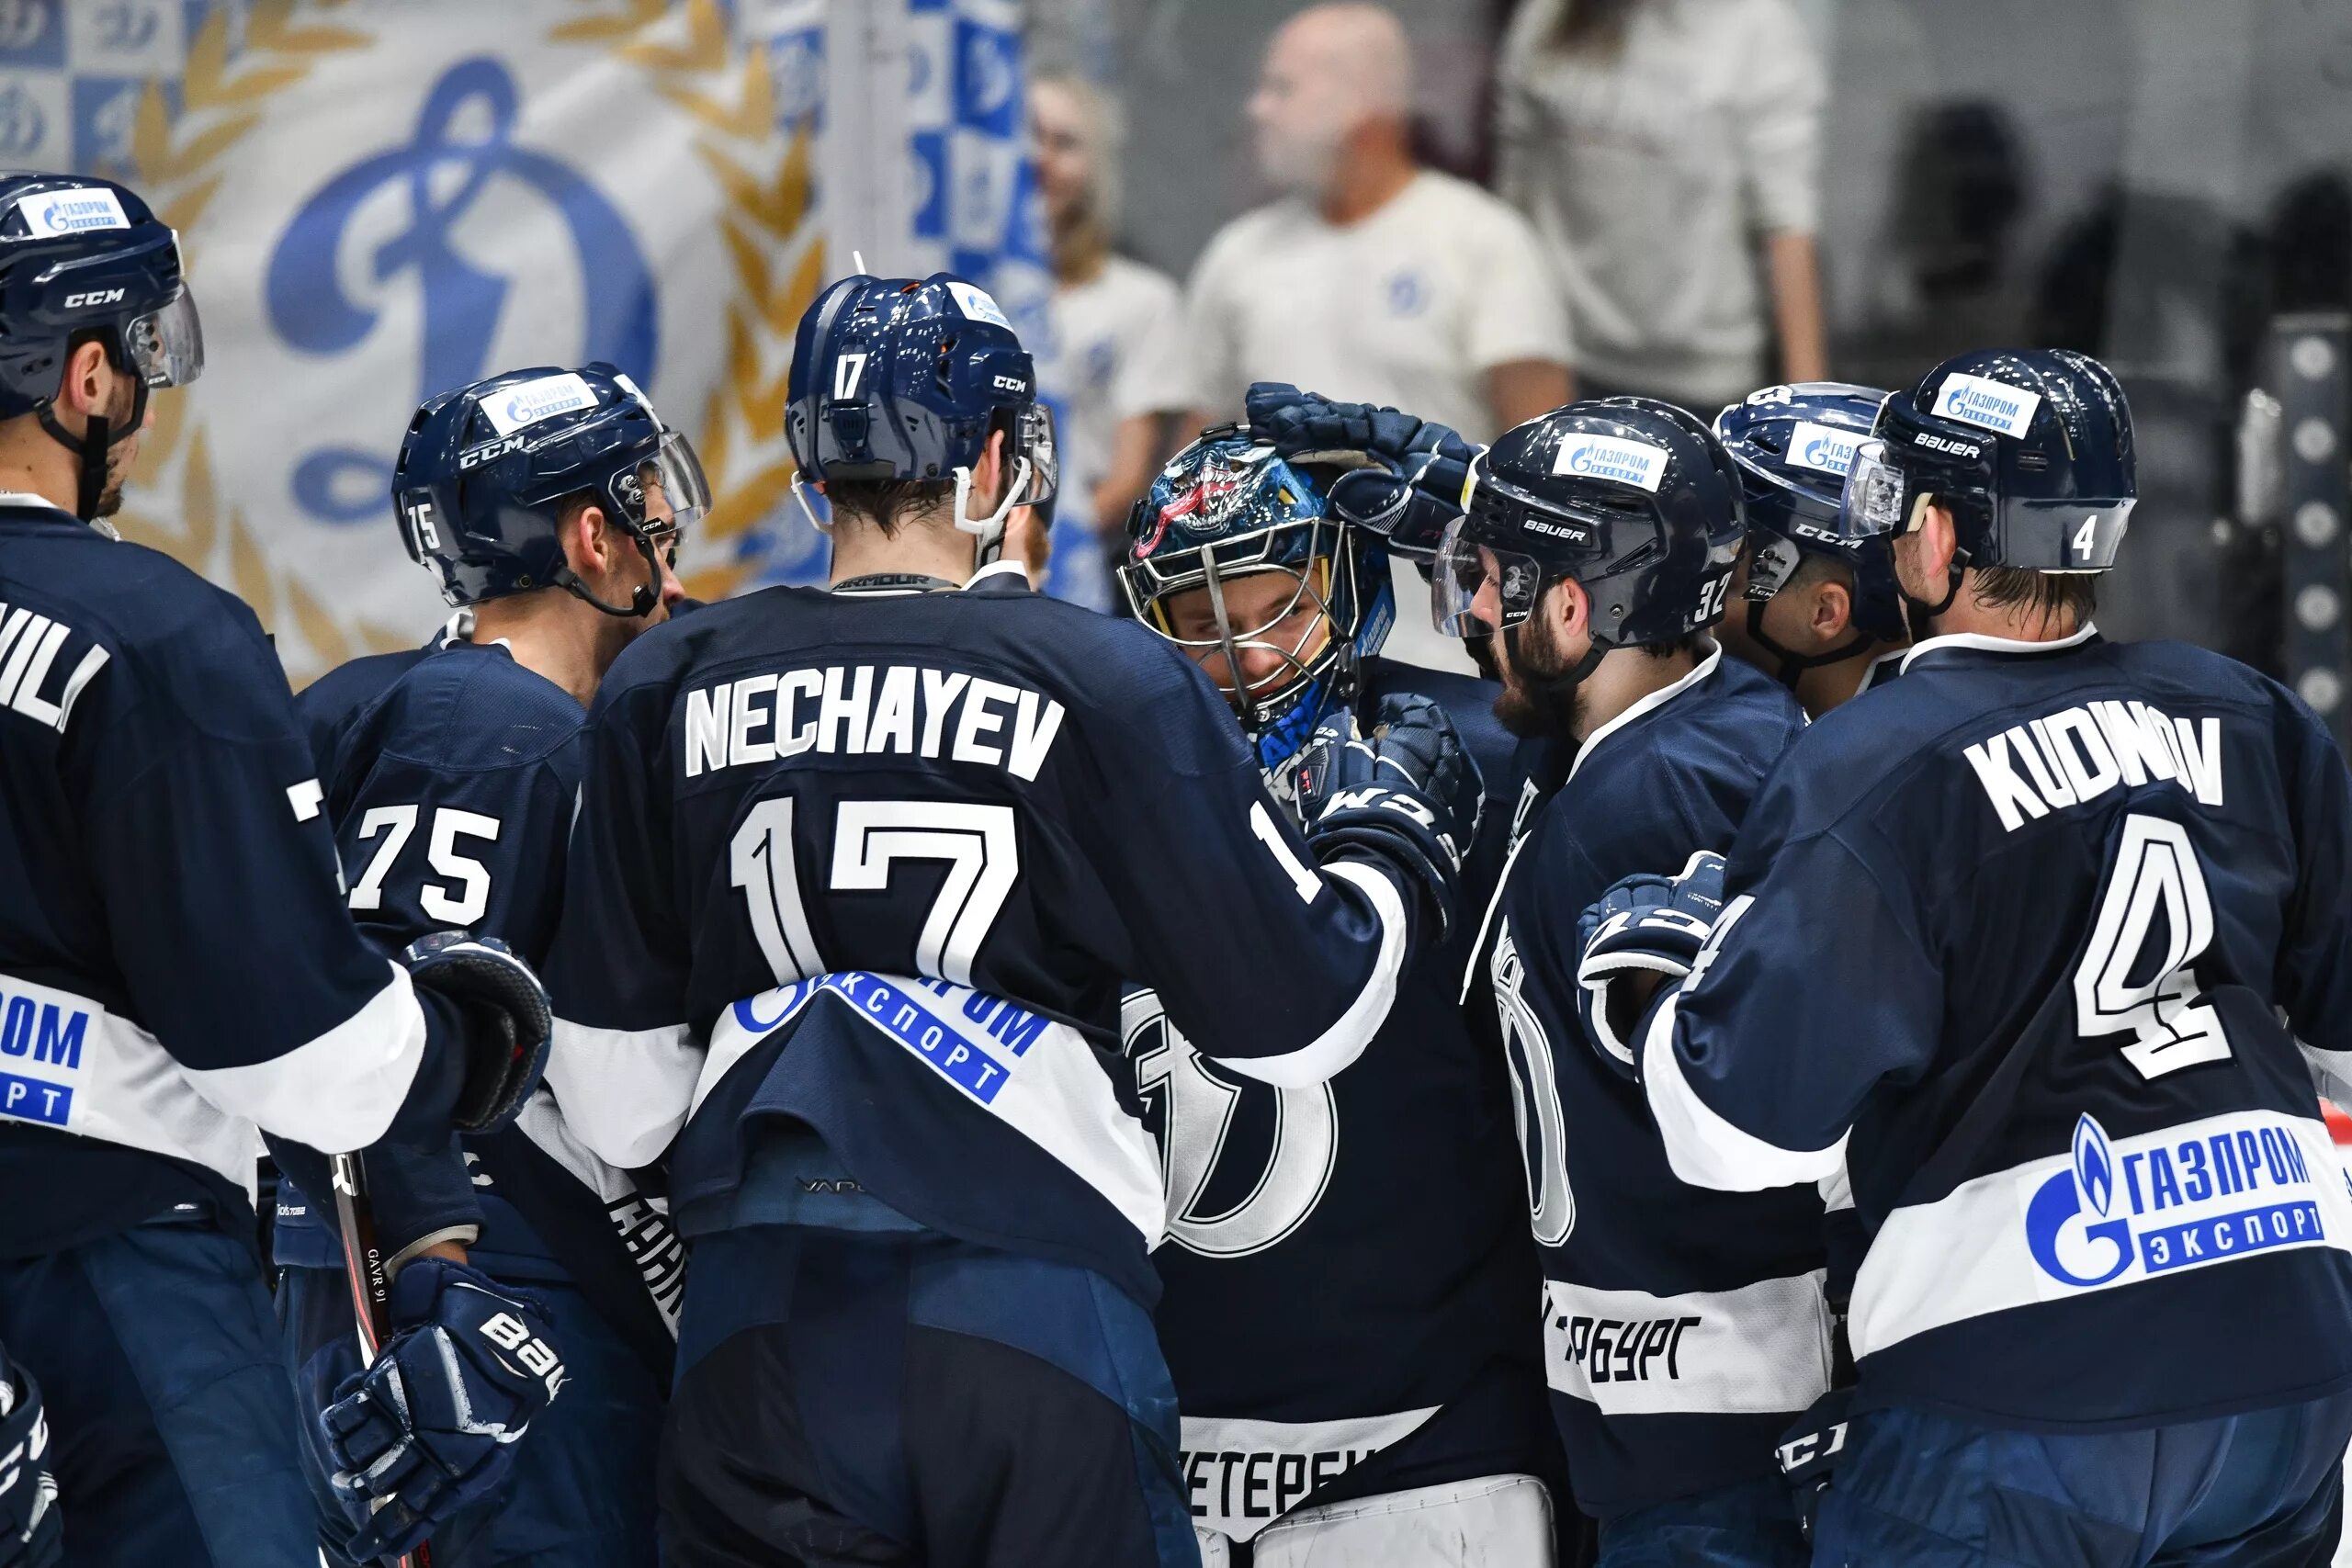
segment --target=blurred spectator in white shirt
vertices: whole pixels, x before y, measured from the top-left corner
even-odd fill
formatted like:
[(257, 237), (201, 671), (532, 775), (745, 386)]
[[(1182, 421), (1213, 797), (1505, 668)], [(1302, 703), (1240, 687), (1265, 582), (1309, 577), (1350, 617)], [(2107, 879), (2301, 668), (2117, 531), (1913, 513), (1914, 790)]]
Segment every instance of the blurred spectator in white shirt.
[[(1816, 251), (1820, 122), (1826, 89), (1818, 50), (1790, 0), (1522, 0), (1502, 43), (1498, 76), (1498, 189), (1534, 221), (1577, 325), (1577, 372), (1591, 393), (1636, 392), (1663, 397), (1706, 417), (1776, 375), (1790, 382), (1826, 376)], [(1777, 334), (1781, 363), (1768, 370), (1765, 345)]]
[(1534, 235), (1520, 214), (1476, 186), (1418, 165), (1410, 150), (1411, 65), (1406, 33), (1393, 14), (1374, 4), (1326, 4), (1298, 13), (1272, 39), (1250, 109), (1261, 173), (1283, 195), (1227, 225), (1212, 241), (1193, 270), (1187, 295), (1191, 402), (1201, 423), (1238, 419), (1250, 381), (1286, 380), (1335, 398), (1396, 406), (1481, 440), (1569, 400), (1569, 328)]

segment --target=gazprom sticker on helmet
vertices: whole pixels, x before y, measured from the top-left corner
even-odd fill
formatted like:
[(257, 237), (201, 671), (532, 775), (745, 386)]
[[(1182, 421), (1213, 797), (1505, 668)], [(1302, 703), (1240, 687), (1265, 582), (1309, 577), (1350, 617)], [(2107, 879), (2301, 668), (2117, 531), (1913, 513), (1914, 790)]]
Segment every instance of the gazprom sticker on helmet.
[(2041, 400), (2040, 393), (2004, 382), (1965, 374), (1951, 375), (1935, 397), (1935, 413), (2018, 438), (2025, 434)]
[(1833, 427), (1808, 421), (1799, 422), (1787, 446), (1786, 459), (1791, 465), (1840, 477), (1848, 472), (1859, 443), (1865, 438), (1864, 433)]
[(1556, 452), (1554, 474), (1610, 480), (1656, 493), (1661, 485), (1668, 455), (1666, 449), (1649, 443), (1593, 434), (1579, 434), (1565, 439)]
[(130, 221), (113, 190), (102, 186), (54, 190), (21, 197), (15, 205), (26, 220), (30, 239), (92, 231), (130, 228)]
[(952, 281), (945, 286), (961, 311), (968, 319), (1011, 329), (1012, 324), (989, 294), (968, 283)]
[(485, 400), (481, 406), (494, 431), (502, 436), (558, 414), (595, 407), (597, 395), (579, 375), (568, 372), (537, 378), (502, 389)]

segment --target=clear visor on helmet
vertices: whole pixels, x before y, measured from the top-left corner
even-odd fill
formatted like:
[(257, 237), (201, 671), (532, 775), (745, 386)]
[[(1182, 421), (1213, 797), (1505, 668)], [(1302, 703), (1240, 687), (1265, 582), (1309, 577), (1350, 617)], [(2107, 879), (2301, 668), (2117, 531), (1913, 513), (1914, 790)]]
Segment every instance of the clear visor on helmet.
[(1450, 523), (1438, 546), (1431, 574), (1432, 616), (1437, 630), (1451, 637), (1488, 636), (1525, 622), (1540, 598), (1544, 580), (1542, 565), (1532, 556), (1474, 543), (1464, 536), (1467, 516)]
[(1839, 532), (1848, 538), (1888, 536), (1900, 532), (1905, 524), (1906, 481), (1904, 474), (1892, 459), (1886, 441), (1875, 437), (1859, 444), (1845, 479), (1840, 505)]
[(710, 505), (707, 481), (691, 442), (681, 432), (666, 431), (653, 455), (616, 478), (612, 487), (622, 512), (673, 559), (680, 535), (707, 513)]
[(124, 333), (132, 368), (150, 388), (181, 387), (196, 380), (203, 368), (204, 355), (201, 322), (192, 294), (184, 287), (170, 302), (153, 312), (131, 321)]
[(1059, 464), (1051, 411), (1043, 404), (1033, 403), (1015, 411), (1011, 456), (1026, 458), (1031, 468), (1026, 493), (1020, 498), (1019, 505), (1039, 505), (1052, 499), (1058, 488)]

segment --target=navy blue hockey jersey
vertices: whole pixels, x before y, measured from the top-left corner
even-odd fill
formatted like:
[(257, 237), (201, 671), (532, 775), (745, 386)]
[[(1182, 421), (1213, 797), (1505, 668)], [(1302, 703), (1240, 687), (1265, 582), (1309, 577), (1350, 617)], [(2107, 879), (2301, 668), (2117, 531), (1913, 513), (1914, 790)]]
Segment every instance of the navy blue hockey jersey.
[(0, 1253), (16, 1257), (54, 1249), (187, 1201), (250, 1203), (259, 1128), (328, 1151), (358, 1147), (383, 1135), (403, 1101), (434, 1032), (457, 1023), (359, 936), (344, 912), (320, 784), (281, 669), (248, 607), (158, 552), (111, 538), (32, 497), (0, 497), (0, 1176), (19, 1197), (0, 1224)]
[[(318, 764), (349, 885), (348, 904), (363, 932), (390, 953), (434, 931), (461, 929), (501, 939), (534, 966), (543, 963), (561, 911), (565, 847), (580, 781), (586, 712), (571, 694), (514, 660), (504, 645), (457, 642), (423, 651), (354, 661), (303, 693), (300, 712), (321, 750)], [(381, 1230), (400, 1241), (463, 1224), (478, 1225), (470, 1259), (500, 1280), (574, 1279), (617, 1325), (650, 1338), (651, 1307), (673, 1323), (683, 1264), (666, 1219), (625, 1174), (594, 1158), (568, 1133), (550, 1091), (542, 1087), (514, 1128), (466, 1142), (466, 1162), (390, 1146), (370, 1153)], [(280, 1264), (340, 1268), (343, 1257), (323, 1214), (289, 1181), (282, 1190), (275, 1248)]]
[(2284, 688), (2222, 657), (2176, 643), (2108, 644), (2088, 631), (2059, 644), (1939, 637), (1912, 650), (1901, 678), (1826, 716), (1792, 752), (1752, 809), (1727, 873), (1732, 898), (1690, 983), (1655, 1009), (1641, 1047), (1648, 1092), (1679, 1173), (1713, 1187), (1756, 1188), (1822, 1178), (1843, 1161), (1869, 1242), (1849, 1320), (1863, 1401), (1940, 1405), (2004, 1426), (2133, 1427), (2302, 1399), (2352, 1379), (2352, 1200), (2315, 1104), (2312, 1074), (2352, 1066), (2352, 779), (2321, 724)]
[(1716, 649), (1683, 680), (1644, 699), (1587, 738), (1560, 789), (1536, 810), (1510, 861), (1489, 966), (1514, 1075), (1533, 1225), (1544, 1263), (1547, 1377), (1579, 1507), (1599, 1517), (1771, 1473), (1778, 1434), (1828, 1386), (1830, 1343), (1824, 1288), (1823, 1205), (1814, 1190), (1732, 1195), (1696, 1190), (1676, 1179), (1638, 1086), (1600, 1062), (1577, 1016), (1578, 915), (1614, 882), (1635, 872), (1675, 873), (1698, 850), (1726, 851), (1769, 768), (1804, 730), (1804, 714), (1781, 685)]
[[(1155, 1317), (1182, 1410), (1182, 1456), (1195, 1517), (1238, 1540), (1322, 1493), (1373, 1454), (1407, 1439), (1498, 1361), (1526, 1392), (1531, 1425), (1540, 1428), (1540, 1337), (1527, 1309), (1538, 1275), (1523, 1222), (1504, 1071), (1491, 1030), (1475, 1034), (1456, 991), (1510, 832), (1518, 780), (1511, 739), (1492, 716), (1493, 683), (1375, 659), (1365, 663), (1360, 709), (1396, 691), (1440, 700), (1477, 758), (1488, 792), (1487, 812), (1464, 867), (1461, 917), (1448, 942), (1424, 950), (1405, 972), (1389, 1018), (1354, 1065), (1325, 1082), (1277, 1089), (1230, 1071), (1170, 1027), (1156, 993), (1138, 989), (1124, 1006), (1125, 1045), (1170, 1184), (1169, 1241), (1154, 1257), (1165, 1291)], [(1487, 1460), (1508, 1470), (1534, 1469), (1490, 1433), (1479, 1433)]]
[(1158, 1292), (1147, 1252), (1165, 1220), (1158, 1156), (1115, 1091), (1122, 979), (1155, 983), (1179, 1028), (1254, 1054), (1236, 1069), (1280, 1085), (1318, 1082), (1356, 1057), (1387, 1013), (1412, 937), (1413, 909), (1387, 869), (1350, 859), (1319, 869), (1264, 785), (1223, 700), (1193, 663), (1148, 631), (1031, 593), (1015, 570), (993, 569), (959, 592), (874, 593), (777, 588), (715, 605), (638, 638), (610, 671), (594, 706), (588, 777), (571, 845), (571, 890), (548, 976), (560, 1018), (548, 1076), (575, 1129), (607, 1160), (628, 1167), (655, 1158), (695, 1112), (671, 1159), (673, 1203), (688, 1235), (725, 1211), (763, 1125), (812, 1128), (854, 1184), (914, 1222), (963, 1238), (1093, 1267), (1147, 1303)]

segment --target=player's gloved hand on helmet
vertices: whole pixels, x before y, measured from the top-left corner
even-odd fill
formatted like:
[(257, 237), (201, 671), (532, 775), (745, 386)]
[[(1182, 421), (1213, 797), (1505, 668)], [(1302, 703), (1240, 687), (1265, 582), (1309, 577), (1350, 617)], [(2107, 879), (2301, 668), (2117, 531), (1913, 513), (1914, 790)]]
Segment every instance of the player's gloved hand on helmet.
[(1340, 714), (1318, 728), (1294, 764), (1296, 794), (1309, 847), (1325, 862), (1350, 849), (1363, 851), (1408, 875), (1408, 886), (1420, 886), (1441, 942), (1451, 922), (1458, 891), (1461, 861), (1476, 836), (1484, 805), (1484, 784), (1476, 764), (1442, 707), (1427, 697), (1394, 693), (1378, 703), (1368, 733), (1357, 735), (1351, 716)]
[(433, 933), (411, 944), (400, 956), (416, 987), (446, 1001), (462, 1021), (463, 1051), (455, 1066), (458, 1081), (445, 1126), (423, 1129), (416, 1136), (423, 1142), (452, 1126), (462, 1134), (494, 1132), (512, 1122), (538, 1084), (548, 1055), (552, 1021), (548, 996), (536, 974), (502, 942), (459, 931)]
[(1854, 1390), (1836, 1387), (1824, 1393), (1781, 1436), (1775, 1451), (1783, 1482), (1791, 1488), (1804, 1538), (1811, 1540), (1822, 1497), (1831, 1483), (1833, 1472), (1848, 1453), (1849, 1413)]
[(1351, 468), (1329, 486), (1329, 502), (1342, 517), (1385, 538), (1391, 549), (1423, 561), (1432, 557), (1445, 526), (1460, 514), (1470, 464), (1480, 450), (1448, 428), (1386, 407), (1335, 401), (1285, 383), (1261, 382), (1251, 385), (1245, 399), (1250, 434), (1292, 459), (1364, 455), (1376, 466)]
[(389, 1305), (395, 1332), (368, 1368), (344, 1382), (322, 1418), (337, 1470), (332, 1479), (337, 1493), (373, 1510), (346, 1551), (358, 1562), (409, 1552), (458, 1510), (481, 1500), (503, 1483), (531, 1420), (553, 1400), (567, 1373), (551, 1340), (545, 1305), (532, 1293), (505, 1287), (470, 1267), (429, 1255), (407, 1265), (392, 1281)]
[(50, 1468), (50, 1441), (41, 1393), (28, 1371), (0, 1355), (0, 1568), (52, 1568), (62, 1561), (62, 1531), (57, 1483)]
[(1724, 857), (1710, 851), (1694, 854), (1677, 877), (1639, 874), (1616, 882), (1579, 918), (1578, 1011), (1587, 1037), (1606, 1064), (1627, 1077), (1638, 1076), (1638, 1044), (1634, 1026), (1662, 983), (1687, 976), (1723, 908)]

